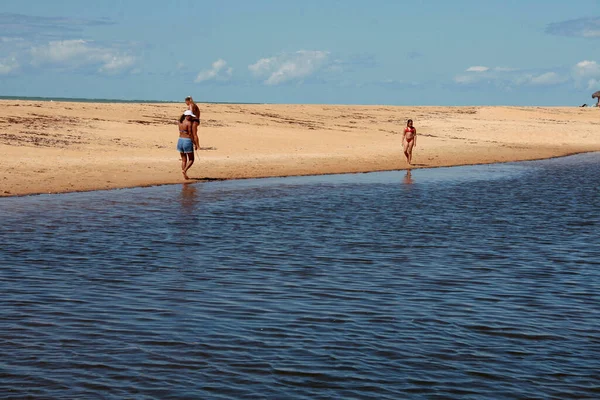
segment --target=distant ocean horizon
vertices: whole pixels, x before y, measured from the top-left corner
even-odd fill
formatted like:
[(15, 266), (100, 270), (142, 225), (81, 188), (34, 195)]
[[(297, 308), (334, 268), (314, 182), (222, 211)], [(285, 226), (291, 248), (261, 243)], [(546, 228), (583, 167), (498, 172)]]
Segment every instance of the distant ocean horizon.
[[(379, 106), (402, 107), (499, 107), (574, 107), (573, 105), (567, 104), (555, 105), (533, 104), (524, 105), (514, 104), (410, 104), (366, 103), (315, 103), (307, 102), (303, 103), (295, 102), (279, 102), (275, 103), (267, 102), (220, 101), (209, 101), (200, 99), (195, 102), (203, 104), (231, 104), (254, 105), (263, 104), (267, 105), (284, 104), (294, 104), (298, 105), (303, 104), (318, 105), (322, 104), (331, 105), (356, 106)], [(48, 101), (65, 102), (100, 103), (141, 103), (145, 104), (160, 103), (168, 104), (171, 103), (183, 103), (184, 96), (179, 100), (153, 100), (131, 99), (82, 98), (70, 97), (22, 96), (0, 96), (0, 100)]]
[[(155, 103), (163, 103), (167, 104), (172, 103), (179, 103), (183, 102), (183, 97), (180, 101), (176, 100), (147, 100), (133, 99), (129, 100), (121, 99), (88, 98), (55, 97), (28, 96), (0, 96), (0, 100), (14, 100), (37, 101), (43, 101), (72, 102), (95, 103), (148, 103), (146, 104)], [(265, 103), (233, 102), (220, 102), (197, 100), (198, 103), (215, 104), (267, 104)]]

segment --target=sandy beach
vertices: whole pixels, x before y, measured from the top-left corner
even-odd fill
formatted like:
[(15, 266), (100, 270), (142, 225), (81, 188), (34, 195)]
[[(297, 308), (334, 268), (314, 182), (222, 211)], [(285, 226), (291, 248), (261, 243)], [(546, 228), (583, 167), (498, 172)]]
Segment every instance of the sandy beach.
[[(193, 181), (394, 170), (529, 160), (600, 150), (600, 112), (599, 108), (557, 107), (412, 107), (378, 106), (198, 104), (201, 110), (200, 147), (195, 164), (188, 173)], [(181, 174), (179, 154), (175, 148), (178, 135), (176, 121), (186, 107), (184, 103), (162, 103), (154, 104), (61, 102), (7, 100), (0, 102), (0, 196), (9, 196), (109, 189), (185, 182)], [(412, 118), (419, 132), (411, 167), (406, 163), (401, 146), (402, 131), (408, 118)]]

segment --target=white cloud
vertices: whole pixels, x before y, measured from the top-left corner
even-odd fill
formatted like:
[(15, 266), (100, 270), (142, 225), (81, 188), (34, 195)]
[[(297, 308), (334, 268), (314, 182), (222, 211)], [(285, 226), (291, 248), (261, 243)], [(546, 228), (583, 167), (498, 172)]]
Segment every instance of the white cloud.
[(135, 58), (131, 56), (125, 55), (105, 55), (103, 58), (104, 64), (99, 69), (100, 72), (115, 73), (127, 69), (135, 64)]
[(485, 84), (506, 89), (510, 89), (517, 86), (525, 86), (529, 85), (536, 86), (548, 86), (560, 84), (565, 82), (569, 79), (554, 71), (549, 71), (545, 72), (539, 71), (528, 71), (505, 67), (495, 67), (473, 66), (466, 69), (465, 72), (454, 77), (454, 82), (461, 85)]
[(600, 29), (587, 29), (582, 32), (582, 36), (588, 38), (593, 38), (600, 37)]
[(233, 70), (231, 67), (227, 67), (227, 63), (224, 59), (219, 59), (213, 63), (211, 69), (207, 70), (200, 71), (194, 81), (197, 83), (209, 80), (225, 80), (231, 77)]
[(595, 61), (584, 60), (576, 64), (574, 68), (574, 71), (576, 75), (584, 77), (593, 76), (600, 76), (600, 65)]
[(600, 17), (587, 17), (583, 18), (551, 23), (546, 28), (546, 33), (565, 36), (573, 37), (596, 38), (600, 38)]
[(559, 84), (564, 82), (568, 79), (561, 76), (555, 72), (547, 72), (540, 75), (533, 76), (529, 79), (529, 83), (533, 85), (554, 85)]
[(268, 73), (271, 68), (275, 65), (276, 58), (275, 57), (271, 58), (266, 59), (266, 58), (261, 59), (254, 64), (250, 65), (248, 68), (254, 73), (258, 75), (259, 74)]
[(517, 68), (503, 67), (494, 67), (494, 71), (503, 72), (511, 72), (519, 70)]
[(484, 67), (476, 66), (467, 68), (463, 73), (459, 74), (454, 77), (454, 82), (460, 85), (490, 85), (498, 88), (507, 89), (511, 89), (522, 86), (537, 86), (537, 87), (558, 85), (568, 83), (577, 88), (583, 88), (594, 91), (600, 89), (600, 64), (593, 60), (583, 60), (574, 65), (571, 70), (563, 68), (552, 71), (545, 70), (526, 70), (502, 67)]
[(84, 40), (67, 40), (63, 41), (51, 41), (46, 45), (38, 47), (33, 47), (31, 50), (31, 54), (33, 58), (32, 62), (38, 64), (53, 63), (59, 63), (68, 62), (75, 59), (89, 58), (92, 52), (93, 52)]
[(19, 64), (15, 58), (11, 57), (6, 59), (0, 60), (0, 75), (5, 75), (15, 71), (19, 68)]
[(585, 87), (591, 90), (595, 88), (600, 80), (600, 65), (595, 61), (585, 60), (576, 64), (573, 68), (573, 74), (577, 87), (587, 86)]
[(253, 64), (248, 66), (249, 70), (256, 76), (265, 78), (264, 83), (268, 85), (275, 85), (289, 81), (296, 80), (300, 80), (313, 74), (323, 68), (329, 55), (328, 51), (311, 51), (301, 50), (294, 53), (289, 53), (283, 54), (269, 58), (264, 58), (259, 60)]
[(126, 54), (120, 54), (113, 49), (105, 48), (99, 46), (95, 46), (94, 43), (79, 39), (79, 40), (52, 41), (45, 45), (32, 47), (30, 53), (32, 58), (31, 63), (35, 66), (53, 65), (71, 68), (78, 68), (86, 66), (97, 66), (99, 72), (108, 73), (117, 73), (129, 69), (134, 66), (136, 60), (133, 56)]
[(463, 85), (468, 85), (481, 82), (486, 81), (494, 77), (495, 74), (491, 71), (489, 67), (483, 66), (471, 66), (466, 69), (463, 73), (458, 75), (454, 77), (454, 82)]
[(489, 70), (489, 68), (484, 66), (472, 66), (468, 68), (467, 67), (466, 72), (485, 72)]
[(600, 79), (589, 79), (587, 83), (587, 89), (592, 90), (594, 90), (600, 88)]
[(477, 82), (481, 80), (481, 77), (476, 75), (458, 75), (454, 77), (454, 79), (455, 83), (462, 84), (469, 84)]

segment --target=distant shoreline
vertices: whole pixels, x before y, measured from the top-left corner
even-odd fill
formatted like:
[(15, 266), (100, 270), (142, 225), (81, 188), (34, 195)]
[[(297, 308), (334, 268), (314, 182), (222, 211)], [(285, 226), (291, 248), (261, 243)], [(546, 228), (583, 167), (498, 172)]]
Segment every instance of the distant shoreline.
[[(456, 108), (469, 107), (502, 107), (525, 108), (533, 108), (537, 107), (546, 108), (597, 108), (594, 103), (585, 107), (567, 104), (563, 105), (538, 105), (484, 104), (463, 104), (459, 105), (433, 104), (414, 104), (410, 105), (392, 104), (385, 104), (331, 103), (276, 103), (254, 102), (204, 101), (195, 99), (196, 103), (201, 104), (246, 105), (296, 105), (319, 106), (378, 107), (376, 106), (387, 107), (452, 107)], [(79, 103), (124, 104), (134, 103), (143, 104), (178, 104), (184, 102), (183, 98), (180, 100), (145, 100), (135, 99), (131, 100), (121, 99), (85, 98), (51, 97), (39, 96), (0, 96), (0, 100), (15, 101), (31, 101), (54, 102), (75, 102)]]
[[(55, 102), (66, 102), (89, 103), (98, 103), (105, 104), (109, 103), (122, 104), (136, 103), (145, 104), (170, 104), (183, 103), (183, 98), (181, 101), (159, 100), (134, 100), (114, 99), (84, 98), (49, 97), (39, 97), (17, 96), (0, 96), (0, 100), (21, 101), (32, 101)], [(198, 103), (209, 104), (265, 104), (263, 103), (251, 103), (229, 102), (209, 102), (197, 101)]]

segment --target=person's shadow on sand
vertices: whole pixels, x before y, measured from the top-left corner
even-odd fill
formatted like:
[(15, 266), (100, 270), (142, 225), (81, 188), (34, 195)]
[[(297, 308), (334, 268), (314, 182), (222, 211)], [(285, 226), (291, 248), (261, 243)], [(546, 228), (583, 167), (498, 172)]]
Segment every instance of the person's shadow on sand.
[(184, 185), (192, 183), (188, 181), (205, 182), (222, 181), (227, 180), (224, 178), (220, 178), (202, 177), (190, 177), (187, 181), (183, 183)]

